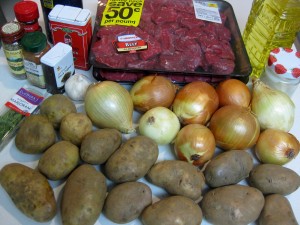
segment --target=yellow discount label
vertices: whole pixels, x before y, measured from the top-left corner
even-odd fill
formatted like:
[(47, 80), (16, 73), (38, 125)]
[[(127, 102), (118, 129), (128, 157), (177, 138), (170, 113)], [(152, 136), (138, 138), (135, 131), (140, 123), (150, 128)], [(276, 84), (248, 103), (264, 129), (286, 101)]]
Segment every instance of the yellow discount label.
[(137, 27), (139, 24), (141, 16), (144, 3), (144, 0), (108, 0), (107, 4), (103, 13), (103, 16), (101, 22), (101, 26), (114, 25), (133, 26)]

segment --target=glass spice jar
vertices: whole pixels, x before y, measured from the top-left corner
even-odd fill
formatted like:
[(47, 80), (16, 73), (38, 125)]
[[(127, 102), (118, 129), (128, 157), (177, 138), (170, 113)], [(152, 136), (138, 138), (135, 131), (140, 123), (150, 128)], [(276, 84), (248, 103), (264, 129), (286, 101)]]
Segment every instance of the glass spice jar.
[(281, 48), (276, 48), (271, 51), (269, 56), (267, 66), (266, 64), (265, 70), (260, 79), (266, 84), (272, 88), (281, 91), (285, 93), (291, 97), (296, 89), (300, 82), (300, 52), (297, 51), (291, 48), (285, 48), (279, 47)]
[(17, 21), (21, 23), (24, 26), (25, 32), (29, 32), (40, 31), (42, 32), (42, 29), (38, 22), (39, 16), (38, 6), (36, 2), (30, 1), (19, 1), (21, 2), (17, 2), (14, 6), (14, 11)]
[(20, 42), (25, 33), (24, 27), (18, 22), (9, 22), (3, 25), (0, 30), (0, 36), (2, 41), (4, 53), (6, 57), (10, 70), (13, 76), (18, 79), (26, 79), (26, 72), (24, 66), (23, 59), (22, 46)]
[(50, 46), (47, 41), (46, 35), (43, 33), (39, 31), (35, 31), (35, 32), (26, 33), (22, 39), (21, 38), (21, 43), (23, 47), (24, 64), (27, 76), (27, 80), (33, 85), (42, 88), (46, 88), (45, 78), (41, 62), (41, 57), (49, 51), (51, 47)]

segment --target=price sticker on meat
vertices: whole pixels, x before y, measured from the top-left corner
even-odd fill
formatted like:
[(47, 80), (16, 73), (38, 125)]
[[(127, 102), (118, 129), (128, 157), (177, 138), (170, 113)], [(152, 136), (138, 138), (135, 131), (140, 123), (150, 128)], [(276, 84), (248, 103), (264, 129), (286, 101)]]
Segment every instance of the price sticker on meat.
[(132, 26), (137, 27), (139, 24), (141, 16), (144, 3), (144, 0), (108, 0), (108, 2), (104, 10), (103, 15), (101, 22), (101, 26), (114, 25)]

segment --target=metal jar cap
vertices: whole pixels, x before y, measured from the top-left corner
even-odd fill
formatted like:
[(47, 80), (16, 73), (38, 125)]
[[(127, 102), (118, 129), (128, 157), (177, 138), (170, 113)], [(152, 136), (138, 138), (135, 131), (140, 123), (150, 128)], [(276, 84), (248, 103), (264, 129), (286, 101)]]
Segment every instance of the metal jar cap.
[(21, 22), (29, 22), (39, 18), (39, 14), (38, 7), (37, 3), (32, 1), (19, 1), (21, 2), (17, 2), (14, 6), (14, 9), (15, 15), (18, 21)]
[(37, 53), (43, 50), (47, 45), (47, 39), (45, 34), (39, 31), (35, 31), (35, 32), (26, 33), (22, 39), (21, 38), (21, 43), (22, 45), (24, 50), (30, 52)]
[(276, 75), (284, 79), (288, 79), (292, 80), (296, 79), (300, 79), (300, 52), (295, 50), (291, 48), (283, 48), (279, 47), (281, 48), (276, 48), (271, 51), (269, 57), (268, 62), (268, 66), (271, 71)]

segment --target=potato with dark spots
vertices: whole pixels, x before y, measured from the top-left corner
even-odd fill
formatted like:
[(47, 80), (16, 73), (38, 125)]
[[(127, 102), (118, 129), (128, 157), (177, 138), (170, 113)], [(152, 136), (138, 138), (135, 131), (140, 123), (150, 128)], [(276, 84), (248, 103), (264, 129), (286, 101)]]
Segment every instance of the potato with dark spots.
[(80, 146), (83, 139), (83, 138), (93, 130), (93, 126), (92, 122), (86, 114), (80, 113), (70, 113), (62, 118), (59, 130), (60, 135), (63, 140), (69, 141), (74, 144), (78, 146)]
[(42, 153), (52, 145), (56, 142), (56, 134), (55, 130), (53, 126), (45, 116), (37, 114), (25, 118), (24, 122), (21, 124), (20, 128), (17, 132), (15, 140), (15, 144), (18, 150), (24, 153), (31, 154), (37, 154)]
[(107, 192), (106, 179), (104, 175), (100, 172), (95, 169), (92, 165), (87, 164), (83, 164), (74, 170), (70, 175), (67, 180), (63, 191), (61, 205), (61, 216), (63, 225), (94, 225), (99, 217), (102, 210)]
[(252, 187), (240, 185), (229, 185), (216, 188), (209, 191), (204, 195), (200, 205), (203, 213), (204, 218), (209, 222), (215, 225), (247, 225), (257, 220), (264, 205), (264, 197), (262, 193), (257, 189)]
[(79, 152), (79, 148), (75, 145), (68, 141), (59, 141), (53, 145), (48, 149), (47, 149), (41, 157), (38, 163), (38, 168), (41, 173), (45, 175), (48, 179), (53, 180), (59, 180), (64, 178), (70, 174), (76, 167), (79, 163), (80, 159)]
[(150, 182), (165, 189), (169, 194), (176, 195), (181, 195), (192, 199), (196, 201), (201, 199), (202, 195), (202, 189), (204, 186), (205, 182), (203, 173), (195, 166), (185, 161), (175, 160), (164, 160), (166, 161), (161, 161), (155, 164), (149, 171), (146, 176), (146, 178)]
[(122, 142), (122, 136), (121, 132), (116, 129), (104, 128), (105, 129), (96, 130), (86, 135), (83, 139), (80, 148), (80, 153), (81, 159), (87, 163), (94, 164), (101, 164), (105, 163), (108, 159), (120, 146)]
[(127, 182), (118, 185), (114, 187), (108, 194), (106, 198), (103, 210), (107, 218), (115, 223), (121, 224), (128, 223), (133, 220), (139, 217), (143, 210), (148, 206), (152, 204), (152, 192), (150, 188), (146, 184), (139, 182)]
[(243, 150), (231, 150), (222, 153), (217, 156), (210, 161), (204, 171), (204, 174), (206, 182), (210, 187), (218, 187), (232, 184), (236, 184), (249, 176), (249, 174), (253, 167), (253, 159), (251, 155), (247, 152)]
[(182, 196), (170, 196), (156, 202), (150, 206), (147, 207), (143, 212), (141, 218), (143, 225), (200, 225), (202, 221), (202, 212), (200, 206), (193, 201), (189, 198)]
[[(3, 167), (0, 172), (0, 183), (4, 189), (8, 194), (17, 208), (24, 214), (30, 218), (36, 221), (41, 222), (46, 222), (52, 220), (56, 214), (57, 208), (55, 197), (54, 193), (47, 179), (41, 174), (38, 171), (24, 165), (17, 163), (11, 163)], [(5, 218), (1, 218), (4, 223)]]
[(121, 147), (112, 154), (107, 161), (105, 165), (105, 173), (107, 177), (111, 180), (116, 183), (120, 183), (132, 181), (135, 181), (145, 176), (149, 170), (155, 163), (158, 157), (159, 151), (157, 143), (153, 140), (148, 137), (140, 135), (131, 138), (121, 145)]
[(62, 94), (54, 94), (45, 99), (40, 106), (40, 114), (45, 115), (53, 125), (55, 129), (59, 129), (62, 118), (70, 113), (76, 113), (77, 111), (76, 107), (72, 100), (70, 99), (66, 96)]
[(272, 194), (265, 197), (265, 204), (263, 209), (259, 217), (258, 222), (259, 225), (298, 225), (297, 221), (290, 203), (287, 198), (281, 195), (277, 194)]
[(255, 187), (260, 190), (264, 194), (276, 194), (287, 195), (292, 193), (298, 189), (300, 185), (300, 176), (294, 171), (286, 167), (280, 165), (270, 164), (260, 164), (253, 169), (250, 173), (249, 178), (249, 185)]

